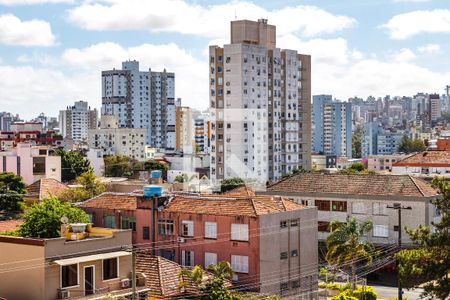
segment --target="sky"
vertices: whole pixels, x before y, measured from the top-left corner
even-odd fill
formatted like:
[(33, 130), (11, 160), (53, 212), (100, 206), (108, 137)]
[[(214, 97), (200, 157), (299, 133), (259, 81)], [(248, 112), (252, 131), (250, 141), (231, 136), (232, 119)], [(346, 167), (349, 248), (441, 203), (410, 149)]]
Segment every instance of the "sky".
[(101, 108), (101, 71), (121, 67), (121, 62), (130, 59), (140, 61), (141, 70), (170, 71), (176, 74), (176, 97), (182, 97), (182, 104), (202, 109), (208, 107), (208, 46), (229, 43), (230, 21), (237, 19), (252, 19), (267, 18), (270, 24), (277, 26), (277, 47), (291, 49), (312, 56), (312, 94), (332, 94), (336, 99), (346, 100), (350, 97), (413, 95), (419, 92), (444, 94), (445, 85), (450, 84), (450, 0), (276, 0), (256, 1), (155, 0), (0, 0), (0, 110), (18, 113), (23, 119), (30, 119), (42, 112), (49, 116), (58, 116), (58, 111), (78, 100), (86, 100), (92, 107)]

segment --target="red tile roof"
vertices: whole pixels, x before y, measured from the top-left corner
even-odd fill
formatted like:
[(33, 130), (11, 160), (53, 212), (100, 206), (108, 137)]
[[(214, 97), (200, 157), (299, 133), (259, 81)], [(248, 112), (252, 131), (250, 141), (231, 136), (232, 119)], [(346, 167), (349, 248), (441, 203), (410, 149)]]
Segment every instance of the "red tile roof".
[(437, 191), (431, 187), (431, 185), (424, 180), (406, 175), (391, 175), (369, 174), (352, 175), (340, 174), (302, 173), (287, 178), (276, 183), (268, 187), (267, 192), (302, 193), (324, 193), (350, 195), (394, 196), (427, 197), (437, 196)]
[(95, 197), (85, 201), (78, 205), (81, 208), (98, 208), (111, 209), (132, 210), (136, 210), (137, 206), (137, 198), (141, 195), (130, 193), (121, 193), (105, 192)]
[(37, 198), (41, 200), (52, 195), (59, 196), (65, 189), (69, 188), (66, 185), (54, 179), (48, 178), (45, 178), (38, 180), (26, 187), (29, 198), (30, 197)]
[(450, 167), (450, 151), (425, 151), (410, 156), (400, 161), (392, 165), (395, 166), (407, 166), (430, 167)]
[(4, 221), (0, 221), (0, 233), (15, 231), (19, 225), (23, 224), (23, 220), (6, 220)]

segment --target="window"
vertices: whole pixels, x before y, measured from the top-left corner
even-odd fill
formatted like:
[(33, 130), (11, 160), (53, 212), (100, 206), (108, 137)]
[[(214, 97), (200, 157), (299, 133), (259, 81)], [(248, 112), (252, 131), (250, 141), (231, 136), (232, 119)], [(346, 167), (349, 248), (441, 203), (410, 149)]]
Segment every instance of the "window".
[(88, 213), (89, 223), (94, 223), (95, 218), (95, 214), (93, 213)]
[(288, 257), (288, 253), (286, 252), (281, 252), (280, 255), (280, 259), (283, 260), (287, 259)]
[(329, 222), (323, 221), (318, 221), (318, 231), (321, 232), (329, 232)]
[(299, 222), (299, 220), (297, 219), (292, 219), (290, 222), (291, 227), (297, 227)]
[(287, 228), (287, 221), (283, 220), (285, 221), (280, 221), (280, 228)]
[(105, 216), (104, 221), (104, 225), (106, 228), (110, 228), (114, 229), (115, 227), (115, 216), (113, 215), (108, 215), (110, 216)]
[(118, 258), (116, 257), (117, 258), (112, 258), (103, 260), (103, 280), (108, 280), (118, 278)]
[(295, 280), (291, 282), (292, 289), (293, 288), (299, 288), (300, 286), (300, 280)]
[(194, 225), (193, 221), (185, 220), (183, 220), (182, 223), (182, 236), (189, 237), (193, 237), (194, 235)]
[(33, 175), (43, 175), (45, 174), (46, 164), (46, 158), (44, 157), (33, 157)]
[(386, 215), (387, 213), (387, 205), (379, 202), (375, 202), (374, 204), (373, 202), (373, 214), (376, 215)]
[(174, 229), (174, 221), (172, 220), (165, 219), (161, 219), (159, 220), (158, 221), (158, 233), (161, 235), (173, 235)]
[(280, 292), (283, 292), (289, 290), (289, 284), (287, 282), (283, 282), (281, 283), (280, 284)]
[(298, 250), (294, 249), (296, 250), (292, 250), (291, 253), (291, 257), (297, 257), (298, 255)]
[(132, 231), (136, 231), (136, 221), (135, 217), (130, 217), (122, 216), (121, 219), (121, 229), (132, 229)]
[(248, 228), (248, 224), (231, 224), (231, 240), (242, 241), (248, 241), (249, 239)]
[(352, 205), (352, 213), (359, 214), (363, 214), (367, 213), (366, 204), (362, 202), (353, 202)]
[(192, 251), (188, 251), (182, 250), (182, 265), (184, 266), (188, 266), (193, 267), (194, 265), (194, 252)]
[(217, 239), (217, 226), (216, 222), (205, 222), (205, 238)]
[(315, 206), (317, 206), (319, 211), (330, 211), (330, 201), (326, 200), (315, 200)]
[(71, 265), (66, 265), (61, 267), (61, 288), (64, 288), (76, 286), (79, 284), (78, 281), (78, 264), (73, 264)]
[(332, 201), (332, 211), (347, 212), (347, 202), (343, 201)]
[(148, 226), (144, 226), (143, 229), (143, 239), (145, 240), (149, 240), (150, 238), (150, 228)]
[(205, 252), (205, 264), (204, 266), (205, 268), (212, 264), (217, 264), (217, 255), (218, 254), (214, 253)]
[(373, 236), (376, 237), (389, 237), (389, 233), (388, 226), (384, 225), (374, 225), (373, 232)]
[(233, 271), (239, 273), (248, 273), (249, 268), (248, 263), (249, 265), (249, 260), (248, 256), (231, 255), (231, 263)]

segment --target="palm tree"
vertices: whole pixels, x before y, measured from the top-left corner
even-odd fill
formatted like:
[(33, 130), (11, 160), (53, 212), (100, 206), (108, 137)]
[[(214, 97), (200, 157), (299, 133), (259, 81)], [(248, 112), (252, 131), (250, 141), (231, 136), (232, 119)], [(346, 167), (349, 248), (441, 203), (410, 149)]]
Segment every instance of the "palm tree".
[(326, 241), (327, 251), (326, 258), (329, 264), (337, 266), (344, 265), (351, 270), (351, 282), (350, 289), (352, 293), (355, 288), (356, 278), (356, 266), (358, 262), (364, 262), (366, 266), (370, 265), (372, 262), (375, 248), (372, 243), (362, 239), (362, 236), (369, 232), (373, 227), (372, 221), (358, 222), (354, 217), (344, 222), (334, 221), (329, 225), (331, 233), (330, 233)]

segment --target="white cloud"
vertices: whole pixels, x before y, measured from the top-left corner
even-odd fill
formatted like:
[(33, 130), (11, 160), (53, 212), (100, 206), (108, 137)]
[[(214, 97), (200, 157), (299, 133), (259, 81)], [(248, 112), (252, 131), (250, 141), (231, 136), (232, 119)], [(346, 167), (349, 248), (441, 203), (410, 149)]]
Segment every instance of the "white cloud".
[(400, 51), (394, 53), (390, 56), (393, 62), (394, 61), (396, 63), (403, 63), (411, 61), (415, 59), (416, 57), (415, 53), (410, 49), (406, 48), (403, 48), (399, 50)]
[(69, 10), (69, 20), (82, 28), (94, 30), (131, 30), (135, 29), (148, 30), (154, 32), (173, 32), (196, 35), (212, 38), (223, 38), (223, 33), (229, 33), (229, 23), (236, 15), (238, 19), (250, 19), (255, 20), (262, 17), (267, 17), (272, 24), (276, 24), (278, 33), (283, 34), (298, 32), (305, 36), (312, 36), (323, 33), (332, 33), (356, 25), (356, 20), (345, 16), (334, 15), (324, 10), (314, 6), (304, 6), (288, 7), (278, 10), (269, 11), (253, 3), (244, 1), (235, 1), (226, 4), (212, 5), (205, 7), (195, 4), (188, 3), (184, 0), (172, 0), (160, 1), (157, 6), (152, 1), (140, 0), (112, 0), (105, 2), (91, 1)]
[(0, 5), (12, 6), (19, 5), (32, 5), (36, 4), (53, 3), (71, 3), (74, 1), (72, 0), (0, 0)]
[(450, 33), (450, 10), (446, 9), (437, 9), (433, 10), (419, 10), (397, 15), (393, 17), (385, 24), (381, 26), (389, 30), (391, 38), (396, 39), (406, 39), (421, 33)]
[(436, 44), (426, 44), (428, 45), (421, 46), (417, 48), (417, 51), (421, 53), (428, 54), (435, 54), (440, 52), (441, 50), (441, 49), (440, 45)]
[(55, 37), (53, 34), (49, 23), (45, 21), (35, 19), (27, 21), (23, 21), (11, 14), (4, 15), (0, 15), (0, 44), (27, 46), (51, 46), (55, 44)]

